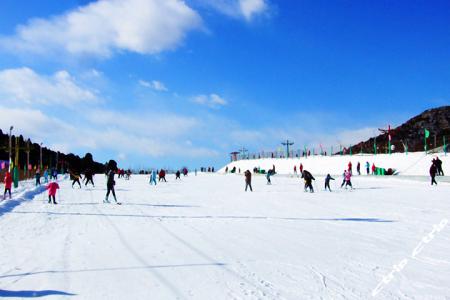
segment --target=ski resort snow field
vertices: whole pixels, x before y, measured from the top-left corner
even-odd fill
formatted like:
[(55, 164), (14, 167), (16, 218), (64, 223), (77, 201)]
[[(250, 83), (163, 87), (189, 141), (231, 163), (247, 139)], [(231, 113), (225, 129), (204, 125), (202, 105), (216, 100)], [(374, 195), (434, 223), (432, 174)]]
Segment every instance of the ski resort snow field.
[(167, 182), (150, 187), (147, 176), (134, 175), (130, 180), (117, 179), (116, 193), (122, 205), (102, 203), (106, 191), (104, 175), (95, 176), (95, 188), (72, 189), (70, 181), (61, 181), (57, 199), (58, 205), (48, 205), (46, 193), (28, 186), (28, 194), (12, 195), (20, 200), (7, 200), (0, 203), (0, 297), (45, 297), (52, 299), (450, 299), (450, 224), (444, 224), (450, 213), (450, 185), (438, 179), (439, 185), (431, 187), (428, 180), (411, 180), (397, 177), (353, 176), (354, 190), (340, 189), (341, 176), (332, 183), (333, 193), (323, 191), (323, 177), (316, 176), (315, 193), (304, 193), (301, 178), (275, 175), (270, 186), (263, 175), (253, 177), (253, 192), (245, 192), (243, 175), (192, 174), (177, 181), (170, 175)]
[(361, 172), (365, 174), (365, 162), (373, 163), (378, 167), (387, 169), (390, 168), (395, 169), (399, 175), (403, 175), (428, 176), (428, 172), (433, 158), (438, 157), (443, 161), (443, 167), (445, 175), (450, 173), (450, 154), (446, 155), (443, 152), (437, 153), (412, 152), (407, 154), (400, 153), (371, 155), (373, 154), (365, 154), (325, 156), (316, 155), (305, 158), (273, 159), (268, 158), (260, 159), (249, 159), (232, 162), (226, 166), (218, 171), (224, 173), (227, 166), (231, 170), (234, 166), (241, 169), (242, 172), (247, 169), (251, 170), (255, 167), (260, 167), (265, 170), (271, 169), (274, 164), (278, 174), (293, 174), (294, 170), (294, 165), (297, 165), (297, 169), (301, 163), (305, 169), (315, 174), (325, 175), (328, 173), (335, 175), (342, 174), (348, 163), (352, 162), (354, 172), (359, 161), (361, 164)]

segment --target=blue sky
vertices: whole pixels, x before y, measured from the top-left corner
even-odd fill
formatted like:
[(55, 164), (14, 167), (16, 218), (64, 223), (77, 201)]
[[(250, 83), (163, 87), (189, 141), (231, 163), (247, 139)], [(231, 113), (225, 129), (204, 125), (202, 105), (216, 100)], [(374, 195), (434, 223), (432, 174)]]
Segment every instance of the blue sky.
[(74, 152), (81, 155), (90, 151), (99, 162), (115, 157), (125, 167), (222, 165), (229, 160), (228, 153), (243, 146), (253, 151), (277, 149), (282, 139), (294, 139), (296, 148), (350, 144), (376, 134), (376, 128), (398, 125), (427, 108), (450, 104), (450, 3), (445, 1), (301, 1), (249, 0), (115, 0), (103, 1), (3, 0), (0, 4), (0, 128), (5, 132), (11, 123), (20, 133), (57, 150)]

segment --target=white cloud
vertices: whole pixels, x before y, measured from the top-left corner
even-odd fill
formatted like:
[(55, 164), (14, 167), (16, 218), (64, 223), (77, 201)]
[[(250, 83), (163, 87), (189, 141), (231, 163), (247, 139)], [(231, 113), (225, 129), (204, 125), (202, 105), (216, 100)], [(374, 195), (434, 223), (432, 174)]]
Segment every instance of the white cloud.
[(0, 71), (0, 96), (2, 97), (0, 103), (5, 101), (12, 102), (19, 102), (27, 104), (62, 105), (69, 107), (83, 101), (95, 102), (99, 101), (97, 95), (92, 91), (81, 87), (67, 71), (60, 71), (51, 76), (44, 76), (39, 74), (28, 68), (20, 68), (16, 69), (8, 69)]
[(128, 51), (143, 54), (155, 54), (167, 50), (173, 49), (180, 45), (188, 32), (194, 30), (202, 28), (202, 18), (182, 0), (100, 0), (48, 19), (32, 19), (25, 25), (17, 26), (15, 35), (11, 37), (4, 37), (0, 39), (0, 46), (15, 52), (29, 52), (46, 55), (54, 53), (64, 53), (80, 55), (91, 55), (103, 57), (108, 57), (119, 51)]
[(162, 82), (155, 80), (154, 80), (150, 82), (143, 80), (138, 80), (139, 84), (144, 87), (154, 89), (152, 90), (163, 92), (168, 91), (167, 87)]
[(213, 93), (214, 94), (206, 95), (198, 95), (192, 98), (192, 102), (197, 103), (195, 104), (203, 105), (207, 106), (211, 108), (218, 108), (227, 105), (228, 103), (227, 101), (218, 95)]
[(221, 13), (231, 17), (244, 19), (249, 22), (253, 20), (256, 16), (264, 14), (269, 9), (268, 0), (197, 0), (201, 3), (215, 9)]

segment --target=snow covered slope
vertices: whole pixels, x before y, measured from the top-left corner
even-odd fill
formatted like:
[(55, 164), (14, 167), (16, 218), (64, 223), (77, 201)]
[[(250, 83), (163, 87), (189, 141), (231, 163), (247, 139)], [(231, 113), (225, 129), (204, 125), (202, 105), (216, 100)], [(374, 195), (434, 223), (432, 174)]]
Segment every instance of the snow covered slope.
[[(300, 179), (283, 176), (274, 176), (270, 187), (261, 175), (254, 178), (253, 193), (243, 191), (243, 175), (200, 174), (177, 181), (170, 175), (168, 183), (150, 187), (145, 176), (133, 176), (130, 181), (117, 180), (117, 195), (124, 205), (104, 204), (105, 176), (95, 176), (96, 188), (72, 189), (68, 181), (62, 183), (57, 205), (48, 205), (44, 194), (39, 194), (0, 215), (0, 297), (22, 297), (55, 296), (50, 299), (340, 299), (447, 299), (450, 294), (450, 225), (434, 233), (415, 258), (411, 259), (411, 253), (432, 230), (433, 226), (450, 217), (449, 184), (431, 187), (428, 182), (361, 176), (354, 178), (355, 191), (337, 189), (340, 180), (333, 182), (334, 193), (320, 191), (324, 179), (316, 177), (315, 187), (319, 192), (312, 194), (303, 192)], [(371, 295), (384, 276), (389, 279), (375, 298)], [(400, 271), (392, 273), (393, 267), (406, 259), (407, 263)]]
[[(357, 163), (361, 162), (361, 172), (365, 174), (365, 163), (369, 162), (371, 166), (373, 162), (377, 167), (390, 168), (396, 169), (400, 175), (428, 175), (432, 159), (437, 156), (443, 161), (444, 174), (450, 174), (450, 154), (446, 156), (442, 153), (425, 155), (425, 152), (414, 152), (407, 155), (401, 153), (372, 155), (364, 155), (326, 156), (311, 156), (307, 158), (273, 159), (258, 159), (242, 160), (230, 163), (227, 165), (230, 171), (234, 166), (242, 172), (248, 169), (251, 170), (255, 167), (259, 167), (266, 170), (270, 169), (275, 164), (277, 174), (293, 174), (294, 170), (294, 165), (297, 165), (297, 172), (301, 162), (306, 169), (314, 174), (326, 175), (328, 173), (336, 175), (341, 174), (351, 160), (355, 172)], [(219, 173), (224, 173), (226, 166), (219, 170)]]

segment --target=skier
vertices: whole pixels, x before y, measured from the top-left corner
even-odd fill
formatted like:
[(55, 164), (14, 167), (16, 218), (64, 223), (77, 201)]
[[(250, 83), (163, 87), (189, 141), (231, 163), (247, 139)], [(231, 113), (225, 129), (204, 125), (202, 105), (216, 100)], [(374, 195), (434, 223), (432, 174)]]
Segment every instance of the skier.
[(161, 169), (159, 173), (159, 180), (157, 181), (161, 181), (164, 180), (162, 181), (167, 182), (165, 178), (166, 173), (165, 170)]
[(89, 169), (88, 168), (85, 172), (85, 186), (87, 186), (90, 181), (93, 186), (94, 188), (95, 186), (95, 185), (93, 181), (93, 172)]
[(431, 185), (436, 184), (437, 186), (437, 183), (435, 179), (437, 173), (437, 169), (434, 158), (433, 161), (433, 163), (431, 167), (430, 168), (429, 172), (431, 177)]
[(343, 173), (342, 177), (343, 175), (343, 180), (341, 186), (341, 188), (344, 187), (344, 186), (346, 182), (346, 174), (347, 170), (344, 170)]
[(372, 175), (375, 175), (376, 169), (376, 167), (374, 163), (372, 165)]
[(12, 180), (13, 182), (10, 172), (7, 171), (5, 175), (4, 181), (5, 185), (3, 200), (5, 200), (7, 192), (9, 192), (9, 197), (11, 200), (11, 194)]
[(267, 184), (270, 185), (271, 185), (271, 180), (270, 178), (273, 174), (274, 173), (273, 170), (269, 170), (266, 175), (267, 180)]
[(303, 173), (303, 164), (301, 163), (299, 167), (299, 170), (302, 175)]
[(314, 190), (312, 184), (312, 180), (316, 180), (315, 179), (309, 171), (305, 170), (302, 173), (302, 177), (300, 178), (304, 178), (304, 184), (305, 182), (304, 189), (306, 193), (309, 187), (310, 192), (313, 193), (314, 193)]
[(228, 165), (225, 169), (225, 173), (228, 173)]
[(187, 176), (188, 175), (188, 171), (187, 168), (183, 168), (183, 176)]
[(351, 160), (348, 164), (348, 171), (352, 173), (352, 165)]
[(48, 174), (48, 169), (45, 169), (43, 176), (44, 176), (44, 183), (47, 184), (48, 182), (49, 172)]
[(327, 187), (328, 189), (331, 193), (330, 184), (330, 180), (336, 180), (329, 174), (328, 173), (325, 179), (325, 190), (327, 190)]
[(157, 175), (155, 170), (153, 169), (152, 169), (150, 177), (150, 185), (154, 184), (155, 186), (157, 185), (156, 181), (156, 177)]
[(109, 199), (108, 198), (110, 193), (112, 192), (112, 194), (116, 203), (116, 204), (120, 205), (121, 203), (117, 201), (117, 200), (114, 187), (115, 185), (114, 174), (115, 176), (115, 170), (117, 170), (117, 164), (115, 161), (111, 160), (110, 161), (108, 165), (107, 182), (107, 191), (106, 196), (103, 202), (106, 203), (110, 203)]
[(181, 172), (178, 170), (175, 175), (176, 175), (176, 179), (175, 177), (176, 180), (179, 179), (181, 180), (181, 176), (180, 178)]
[(294, 165), (294, 174), (297, 175), (297, 167), (298, 166)]
[(71, 177), (72, 181), (72, 188), (73, 188), (75, 183), (79, 183), (78, 184), (81, 190), (81, 187), (80, 178), (82, 179), (81, 175), (76, 172), (70, 172)]
[(351, 189), (353, 189), (352, 185), (351, 180), (352, 173), (350, 171), (346, 171), (345, 176), (345, 187), (347, 190), (347, 186), (350, 186)]
[(35, 177), (35, 184), (36, 186), (40, 185), (39, 186), (41, 185), (40, 180), (41, 176), (39, 168), (36, 170)]
[(359, 160), (357, 164), (357, 169), (358, 175), (361, 175), (360, 168), (361, 166)]
[(440, 176), (444, 176), (444, 173), (442, 167), (442, 162), (437, 156), (435, 162), (437, 170), (437, 174)]
[(51, 178), (55, 180), (57, 180), (57, 178), (58, 172), (56, 168), (55, 168), (53, 169), (52, 170), (52, 174)]
[(248, 170), (247, 170), (244, 172), (245, 178), (246, 187), (245, 185), (245, 190), (246, 192), (248, 187), (249, 187), (251, 192), (254, 190), (252, 190), (251, 179), (252, 175), (250, 171)]
[(368, 176), (370, 173), (370, 165), (368, 161), (366, 161), (366, 170)]
[(53, 200), (53, 204), (57, 204), (56, 199), (56, 195), (57, 189), (59, 189), (60, 188), (57, 182), (50, 182), (46, 187), (46, 188), (48, 191), (48, 203), (52, 203), (52, 199)]

